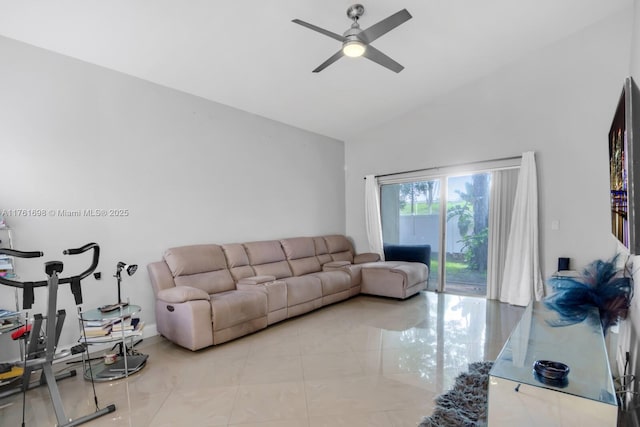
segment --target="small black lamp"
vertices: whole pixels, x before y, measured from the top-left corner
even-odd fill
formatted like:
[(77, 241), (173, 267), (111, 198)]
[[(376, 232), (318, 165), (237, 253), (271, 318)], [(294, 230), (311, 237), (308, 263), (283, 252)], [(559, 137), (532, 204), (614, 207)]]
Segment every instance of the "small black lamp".
[(117, 280), (118, 292), (118, 305), (123, 306), (129, 305), (127, 303), (123, 303), (121, 299), (121, 274), (123, 270), (128, 274), (126, 275), (132, 276), (137, 270), (138, 266), (135, 264), (127, 264), (123, 262), (117, 262), (117, 270), (115, 276)]

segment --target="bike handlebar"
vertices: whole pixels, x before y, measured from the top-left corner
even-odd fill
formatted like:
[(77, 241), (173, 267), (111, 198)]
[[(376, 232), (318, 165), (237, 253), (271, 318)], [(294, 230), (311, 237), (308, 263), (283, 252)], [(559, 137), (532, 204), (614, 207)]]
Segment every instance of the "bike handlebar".
[(74, 255), (82, 253), (94, 247), (98, 247), (99, 246), (95, 243), (89, 243), (79, 248), (63, 250), (63, 254), (68, 255)]
[(10, 256), (22, 258), (32, 258), (39, 257), (43, 256), (43, 253), (39, 251), (32, 251), (28, 252), (11, 249), (5, 248), (0, 248), (0, 254), (8, 255)]
[[(91, 265), (84, 271), (77, 275), (58, 279), (58, 284), (66, 283), (70, 283), (77, 305), (82, 302), (80, 282), (94, 271), (98, 265), (100, 250), (99, 245), (95, 243), (89, 243), (79, 248), (67, 249), (62, 252), (66, 255), (75, 255), (83, 253), (93, 248), (93, 256)], [(0, 284), (23, 289), (23, 308), (27, 309), (31, 307), (34, 299), (33, 288), (37, 287), (48, 286), (48, 280), (32, 282), (23, 282), (0, 277)], [(43, 256), (43, 253), (38, 251), (20, 251), (12, 249), (0, 248), (0, 254), (3, 254), (20, 258), (34, 258)]]
[(70, 283), (75, 280), (81, 280), (85, 278), (95, 271), (98, 265), (99, 260), (100, 250), (98, 243), (89, 243), (79, 248), (71, 249), (67, 249), (63, 251), (63, 255), (75, 255), (83, 253), (93, 248), (93, 254), (92, 263), (88, 269), (78, 275), (67, 278), (60, 278), (58, 283)]

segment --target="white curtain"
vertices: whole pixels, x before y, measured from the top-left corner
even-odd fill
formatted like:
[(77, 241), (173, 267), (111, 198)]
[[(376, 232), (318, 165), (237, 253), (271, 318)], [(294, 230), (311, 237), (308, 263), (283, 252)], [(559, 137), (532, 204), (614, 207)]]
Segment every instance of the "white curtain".
[(542, 277), (540, 269), (538, 233), (538, 199), (536, 166), (534, 152), (523, 153), (511, 223), (511, 227), (506, 252), (505, 267), (500, 295), (500, 301), (516, 305), (527, 306), (532, 299), (539, 300), (543, 297), (544, 290)]
[(488, 257), (487, 276), (487, 299), (499, 299), (505, 265), (506, 252), (518, 179), (519, 169), (507, 169), (492, 172), (489, 214)]
[(384, 260), (383, 244), (381, 223), (380, 210), (380, 199), (378, 182), (374, 175), (367, 175), (365, 178), (365, 221), (367, 234), (369, 245), (369, 251), (380, 255), (381, 259)]

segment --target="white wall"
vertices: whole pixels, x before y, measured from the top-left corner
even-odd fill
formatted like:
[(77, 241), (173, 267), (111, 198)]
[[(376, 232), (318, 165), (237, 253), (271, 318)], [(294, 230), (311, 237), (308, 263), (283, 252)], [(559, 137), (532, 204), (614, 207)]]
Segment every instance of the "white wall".
[[(345, 232), (344, 161), (343, 143), (131, 77), (0, 37), (0, 132), (1, 162), (0, 209), (128, 209), (127, 217), (5, 217), (15, 233), (15, 248), (25, 250), (43, 250), (45, 258), (18, 262), (18, 271), (25, 280), (44, 280), (43, 260), (59, 259), (65, 262), (65, 275), (78, 273), (89, 264), (90, 256), (75, 258), (61, 255), (63, 249), (97, 241), (101, 247), (101, 282), (90, 278), (83, 283), (85, 309), (116, 301), (115, 268), (118, 260), (141, 265), (137, 274), (123, 281), (123, 294), (143, 307), (142, 316), (149, 326), (154, 324), (153, 297), (145, 265), (160, 259), (164, 250), (172, 246), (201, 243), (224, 243)], [(78, 338), (74, 304), (67, 284), (59, 291), (60, 305), (70, 314), (60, 343), (67, 344)], [(0, 285), (0, 306), (12, 308), (13, 291)], [(47, 294), (40, 288), (36, 293), (35, 313), (43, 310)]]
[[(580, 269), (594, 259), (613, 256), (616, 245), (610, 231), (608, 187), (608, 130), (628, 70), (631, 33), (631, 17), (628, 10), (541, 50), (524, 53), (520, 60), (494, 73), (445, 95), (421, 109), (345, 142), (347, 176), (346, 180), (347, 234), (354, 238), (358, 251), (367, 250), (367, 242), (363, 218), (364, 176), (514, 156), (526, 151), (535, 151), (538, 169), (541, 254), (545, 278), (556, 270), (558, 257), (571, 257), (573, 267)], [(559, 220), (560, 230), (551, 231), (551, 220)]]

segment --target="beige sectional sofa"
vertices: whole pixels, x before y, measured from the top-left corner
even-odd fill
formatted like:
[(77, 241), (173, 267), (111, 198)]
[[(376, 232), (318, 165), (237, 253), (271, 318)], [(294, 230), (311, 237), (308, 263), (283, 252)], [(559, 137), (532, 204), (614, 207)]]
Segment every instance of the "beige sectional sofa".
[(342, 234), (316, 237), (300, 237), (277, 240), (215, 245), (211, 244), (178, 247), (165, 250), (163, 260), (149, 264), (148, 269), (156, 300), (155, 312), (158, 332), (166, 338), (183, 347), (194, 350), (225, 342), (262, 329), (272, 324), (363, 293), (404, 299), (426, 288), (429, 271), (424, 263), (393, 261), (388, 262), (380, 261), (377, 254), (356, 254), (350, 241)]

